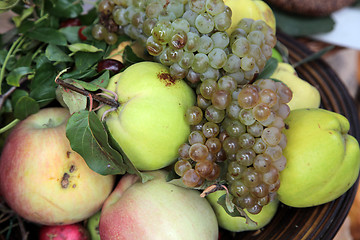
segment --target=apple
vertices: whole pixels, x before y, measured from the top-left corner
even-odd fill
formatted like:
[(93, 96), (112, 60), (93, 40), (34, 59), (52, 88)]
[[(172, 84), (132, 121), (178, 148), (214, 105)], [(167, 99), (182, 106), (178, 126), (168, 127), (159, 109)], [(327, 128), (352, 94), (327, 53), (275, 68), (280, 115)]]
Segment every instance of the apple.
[(246, 209), (244, 210), (250, 218), (258, 224), (256, 225), (251, 225), (246, 223), (246, 219), (243, 217), (234, 217), (228, 214), (221, 205), (217, 203), (219, 198), (226, 193), (225, 190), (220, 190), (215, 192), (208, 195), (207, 199), (213, 208), (217, 217), (218, 222), (219, 226), (226, 230), (234, 232), (252, 231), (260, 229), (267, 225), (271, 221), (275, 215), (277, 211), (279, 204), (278, 199), (275, 199), (268, 204), (264, 206), (259, 214), (252, 214), (248, 213)]
[(293, 93), (293, 96), (291, 100), (288, 104), (289, 108), (292, 110), (303, 108), (319, 108), (321, 101), (320, 91), (312, 85), (298, 76), (296, 71), (291, 65), (287, 63), (279, 62), (277, 67), (274, 72), (271, 76), (271, 78), (280, 80), (290, 88)]
[(101, 213), (101, 211), (98, 211), (97, 213), (90, 217), (87, 221), (87, 228), (90, 234), (91, 238), (91, 240), (100, 240), (99, 228), (99, 224)]
[(291, 111), (287, 119), (285, 119), (285, 127), (283, 131), (287, 139), (287, 144), (283, 152), (287, 160), (286, 168), (280, 172), (280, 179), (281, 183), (278, 192), (279, 200), (286, 205), (294, 207), (307, 207), (319, 205), (334, 200), (346, 192), (355, 182), (359, 174), (360, 160), (360, 153), (358, 141), (352, 136), (348, 134), (350, 125), (346, 117), (334, 112), (328, 110), (317, 108), (312, 109), (299, 109)]
[(76, 224), (63, 225), (53, 226), (43, 226), (40, 228), (39, 235), (39, 240), (90, 240), (90, 236), (88, 232), (84, 226), (78, 223), (74, 223)]
[[(171, 78), (168, 68), (160, 63), (150, 62), (141, 62), (132, 65), (122, 72), (111, 78), (107, 89), (115, 92), (118, 96), (118, 100), (120, 107), (116, 110), (106, 115), (105, 121), (111, 135), (134, 165), (138, 170), (157, 170), (166, 167), (175, 161), (178, 156), (178, 147), (187, 140), (190, 133), (190, 126), (186, 121), (184, 116), (187, 109), (195, 104), (195, 92), (182, 80), (175, 80)], [(104, 112), (109, 107), (104, 107), (99, 110), (99, 115), (102, 116)]]
[(167, 173), (163, 170), (148, 172), (155, 177), (153, 179), (142, 184), (137, 175), (126, 175), (121, 178), (116, 188), (106, 201), (102, 209), (99, 226), (101, 240), (133, 239), (160, 240), (158, 239), (184, 240), (218, 240), (218, 225), (215, 214), (207, 200), (201, 197), (198, 191), (177, 186), (166, 181), (165, 178)]
[(4, 199), (12, 209), (25, 219), (39, 224), (48, 225), (69, 224), (81, 221), (91, 216), (99, 210), (107, 197), (111, 192), (115, 183), (115, 176), (102, 176), (91, 170), (82, 157), (71, 149), (70, 144), (66, 136), (66, 123), (70, 115), (67, 109), (61, 108), (45, 108), (30, 116), (16, 125), (7, 138), (0, 159), (0, 192)]

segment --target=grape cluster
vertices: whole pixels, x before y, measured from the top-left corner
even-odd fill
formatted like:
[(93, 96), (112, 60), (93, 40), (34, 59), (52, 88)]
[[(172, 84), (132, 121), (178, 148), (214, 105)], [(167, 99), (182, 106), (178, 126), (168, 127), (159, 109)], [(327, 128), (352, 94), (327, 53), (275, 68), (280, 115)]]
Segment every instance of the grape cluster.
[(290, 114), (290, 109), (287, 103), (292, 99), (292, 92), (285, 84), (269, 79), (261, 79), (238, 88), (234, 87), (232, 82), (228, 79), (228, 85), (236, 90), (223, 90), (221, 80), (208, 85), (212, 91), (199, 91), (197, 104), (188, 109), (185, 116), (187, 121), (191, 126), (191, 132), (187, 143), (182, 144), (179, 148), (179, 159), (175, 165), (175, 172), (181, 177), (184, 184), (190, 187), (198, 187), (206, 181), (213, 181), (220, 177), (219, 162), (226, 162), (227, 169), (225, 178), (230, 194), (234, 197), (233, 201), (236, 206), (248, 210), (251, 214), (256, 214), (275, 197), (277, 191), (280, 186), (279, 173), (285, 168), (286, 160), (281, 151), (286, 147), (286, 138), (282, 131), (285, 126), (284, 119)]
[(117, 39), (116, 34), (123, 33), (134, 39), (142, 41), (150, 55), (154, 56), (155, 60), (169, 67), (171, 76), (175, 79), (186, 79), (195, 86), (206, 79), (217, 79), (221, 76), (229, 75), (235, 79), (238, 84), (244, 84), (252, 80), (264, 67), (267, 61), (271, 56), (276, 40), (272, 29), (262, 20), (243, 19), (237, 24), (237, 29), (229, 35), (226, 31), (231, 25), (231, 9), (224, 4), (223, 0), (102, 0), (99, 5), (98, 10), (100, 14), (100, 23), (93, 27), (93, 34), (94, 38), (105, 41), (110, 44), (114, 44)]

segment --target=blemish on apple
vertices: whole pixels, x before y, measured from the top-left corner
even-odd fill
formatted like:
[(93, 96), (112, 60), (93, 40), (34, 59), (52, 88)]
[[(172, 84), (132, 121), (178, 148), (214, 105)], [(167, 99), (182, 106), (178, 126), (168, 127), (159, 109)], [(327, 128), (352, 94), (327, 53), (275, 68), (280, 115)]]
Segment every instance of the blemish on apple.
[(62, 188), (67, 188), (69, 185), (69, 181), (70, 175), (68, 173), (64, 173), (63, 178), (62, 176), (61, 184)]

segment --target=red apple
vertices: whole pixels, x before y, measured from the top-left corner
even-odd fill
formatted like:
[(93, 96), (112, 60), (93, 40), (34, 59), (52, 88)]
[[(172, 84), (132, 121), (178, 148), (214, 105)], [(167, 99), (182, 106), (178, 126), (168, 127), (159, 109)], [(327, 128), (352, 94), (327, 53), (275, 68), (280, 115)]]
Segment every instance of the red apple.
[(45, 108), (22, 121), (13, 129), (7, 139), (0, 157), (0, 192), (4, 199), (12, 209), (24, 218), (30, 221), (45, 225), (71, 224), (88, 218), (101, 209), (102, 205), (112, 190), (115, 182), (115, 176), (103, 176), (92, 171), (81, 156), (72, 150), (65, 134), (66, 124), (70, 114), (65, 108)]
[(200, 197), (200, 192), (190, 189), (186, 189), (172, 184), (165, 181), (166, 171), (148, 172), (156, 178), (145, 183), (139, 182), (139, 178), (134, 175), (126, 175), (122, 177), (116, 188), (106, 201), (102, 207), (99, 226), (100, 238), (103, 240), (116, 240), (120, 239), (139, 240), (143, 239), (150, 240), (160, 240), (164, 239), (179, 240), (218, 240), (218, 226), (215, 214), (210, 205), (205, 198)]
[(89, 233), (86, 228), (82, 225), (78, 223), (74, 224), (55, 226), (45, 226), (41, 227), (39, 234), (39, 240), (89, 240), (91, 239)]

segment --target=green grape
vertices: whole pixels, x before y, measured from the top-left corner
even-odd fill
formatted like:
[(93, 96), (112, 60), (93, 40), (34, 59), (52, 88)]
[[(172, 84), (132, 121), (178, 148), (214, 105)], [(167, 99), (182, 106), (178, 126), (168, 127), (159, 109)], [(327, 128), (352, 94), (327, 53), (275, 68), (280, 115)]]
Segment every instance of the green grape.
[(215, 24), (213, 19), (210, 14), (204, 13), (200, 13), (195, 20), (195, 26), (199, 32), (203, 34), (207, 34), (211, 32), (214, 28), (214, 24)]
[(234, 54), (229, 54), (228, 53), (226, 62), (223, 67), (223, 68), (226, 72), (230, 73), (234, 73), (238, 72), (241, 67), (241, 59), (237, 56)]
[(194, 71), (199, 73), (203, 73), (208, 69), (209, 63), (209, 59), (207, 55), (202, 53), (198, 53), (194, 55), (194, 60), (191, 67)]
[(192, 144), (189, 150), (189, 155), (192, 160), (196, 162), (202, 161), (206, 159), (209, 153), (208, 149), (204, 144), (198, 143)]
[(193, 169), (188, 169), (190, 170), (185, 171), (182, 177), (182, 180), (185, 185), (189, 187), (195, 187), (200, 186), (203, 182), (203, 180), (199, 174)]
[(211, 122), (207, 122), (203, 124), (202, 131), (205, 137), (208, 138), (214, 138), (219, 134), (220, 130), (218, 124)]
[(97, 40), (103, 40), (105, 37), (107, 33), (107, 32), (106, 28), (102, 25), (101, 24), (97, 24), (93, 26), (92, 31), (92, 36)]
[(190, 159), (189, 153), (190, 145), (186, 143), (184, 143), (180, 145), (178, 149), (178, 153), (181, 159), (187, 160)]
[(221, 31), (226, 31), (231, 25), (231, 14), (228, 13), (230, 12), (225, 11), (219, 14), (214, 17), (214, 26), (216, 30)]
[(203, 131), (193, 131), (189, 134), (188, 141), (190, 145), (195, 145), (193, 144), (199, 143), (204, 144), (206, 140), (206, 138), (202, 132)]
[(178, 161), (177, 161), (174, 166), (175, 173), (181, 177), (183, 176), (185, 172), (191, 169), (192, 169), (192, 167), (190, 163), (189, 162), (189, 161), (183, 159)]
[(219, 14), (224, 11), (225, 11), (225, 5), (223, 0), (206, 0), (206, 3), (205, 8), (207, 12), (213, 16), (215, 16)]
[(213, 105), (210, 105), (210, 106), (206, 108), (205, 113), (205, 118), (210, 122), (219, 123), (224, 120), (225, 114), (225, 112), (226, 111), (215, 108)]
[(226, 49), (224, 48), (228, 47), (230, 39), (229, 38), (228, 34), (225, 32), (217, 32), (213, 34), (212, 33), (211, 38), (214, 44), (214, 47), (217, 48)]
[(206, 35), (204, 35), (200, 37), (200, 39), (198, 51), (200, 53), (208, 54), (214, 47), (214, 43), (212, 39), (208, 36)]
[(224, 50), (223, 50), (219, 48), (215, 48), (208, 54), (208, 58), (210, 66), (216, 69), (218, 69), (222, 68), (225, 64), (227, 60), (227, 55)]
[(200, 123), (203, 118), (203, 111), (197, 106), (192, 106), (188, 108), (185, 113), (185, 118), (186, 122), (190, 125), (196, 125)]
[(155, 41), (160, 42), (158, 43), (164, 44), (168, 43), (171, 39), (172, 38), (174, 29), (173, 28), (170, 22), (169, 22), (165, 20), (162, 20), (158, 22), (157, 23), (153, 29), (152, 31), (152, 35)]

